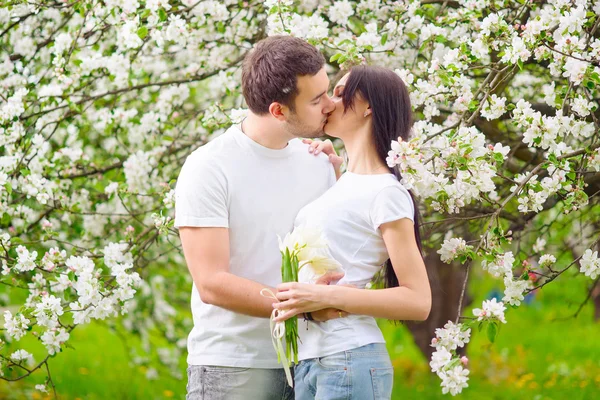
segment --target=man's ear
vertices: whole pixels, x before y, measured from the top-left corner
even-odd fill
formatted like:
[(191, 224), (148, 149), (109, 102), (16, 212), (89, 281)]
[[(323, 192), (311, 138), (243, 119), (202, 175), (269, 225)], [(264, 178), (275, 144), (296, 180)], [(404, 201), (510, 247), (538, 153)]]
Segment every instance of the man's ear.
[(269, 109), (270, 114), (278, 120), (284, 123), (287, 119), (288, 107), (277, 102), (274, 102), (270, 104)]

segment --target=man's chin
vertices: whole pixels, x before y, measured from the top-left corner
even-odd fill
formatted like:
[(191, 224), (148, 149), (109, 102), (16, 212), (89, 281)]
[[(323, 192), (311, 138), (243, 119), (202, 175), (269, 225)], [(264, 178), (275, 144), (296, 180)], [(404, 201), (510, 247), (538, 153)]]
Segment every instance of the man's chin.
[(329, 124), (325, 124), (323, 131), (325, 135), (332, 137), (338, 137), (335, 133), (332, 128)]
[(325, 134), (323, 127), (321, 129), (310, 132), (305, 133), (302, 137), (307, 138), (313, 138), (311, 139), (323, 137)]

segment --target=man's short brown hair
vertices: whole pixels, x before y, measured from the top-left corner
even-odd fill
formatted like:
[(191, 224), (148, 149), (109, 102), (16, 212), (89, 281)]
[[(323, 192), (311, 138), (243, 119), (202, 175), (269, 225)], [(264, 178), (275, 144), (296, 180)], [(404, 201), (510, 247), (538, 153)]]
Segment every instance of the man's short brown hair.
[(301, 39), (289, 36), (272, 36), (258, 42), (255, 47), (244, 59), (242, 70), (242, 88), (244, 97), (249, 108), (253, 113), (261, 115), (268, 113), (270, 104), (276, 102), (286, 105), (294, 112), (294, 100), (298, 94), (297, 81), (298, 76), (315, 75), (321, 70), (325, 63), (323, 55), (313, 46)]

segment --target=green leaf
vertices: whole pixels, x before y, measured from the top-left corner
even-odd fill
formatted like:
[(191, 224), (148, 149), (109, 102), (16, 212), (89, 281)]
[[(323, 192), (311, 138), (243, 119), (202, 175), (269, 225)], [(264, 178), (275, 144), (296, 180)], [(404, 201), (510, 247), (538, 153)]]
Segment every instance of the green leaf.
[(3, 212), (2, 217), (0, 220), (0, 224), (3, 226), (8, 226), (12, 220), (10, 215), (6, 213), (4, 213)]
[(167, 21), (168, 18), (167, 14), (163, 8), (160, 8), (158, 11), (159, 18), (161, 22)]
[(523, 70), (523, 64), (522, 60), (519, 59), (517, 62), (517, 64), (520, 70)]
[(488, 324), (487, 331), (487, 336), (490, 341), (490, 342), (494, 343), (497, 335), (498, 330), (497, 328), (497, 324), (496, 322), (492, 322)]
[(468, 110), (471, 112), (473, 112), (477, 109), (479, 102), (475, 100), (471, 100), (469, 104)]
[(329, 61), (331, 62), (335, 62), (339, 60), (342, 55), (342, 53), (337, 53), (332, 56), (331, 56)]
[(358, 18), (353, 16), (349, 18), (348, 24), (351, 29), (357, 36), (367, 31), (364, 24), (363, 21)]
[(10, 183), (11, 182), (7, 182), (4, 186), (8, 194), (11, 195), (12, 191), (12, 187)]
[(443, 44), (447, 42), (447, 38), (445, 36), (441, 35), (436, 35), (435, 38), (435, 42), (437, 43), (441, 43)]
[(138, 29), (137, 34), (142, 40), (148, 35), (148, 30), (147, 26), (143, 26)]
[(381, 41), (381, 45), (385, 45), (388, 39), (388, 34), (386, 33), (382, 35)]

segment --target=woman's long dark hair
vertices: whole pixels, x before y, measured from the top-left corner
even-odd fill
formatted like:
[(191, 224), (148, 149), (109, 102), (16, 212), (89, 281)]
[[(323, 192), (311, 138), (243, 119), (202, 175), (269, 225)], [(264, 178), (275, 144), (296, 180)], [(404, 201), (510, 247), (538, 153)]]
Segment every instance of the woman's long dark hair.
[[(400, 77), (389, 69), (373, 66), (360, 65), (352, 68), (342, 93), (342, 101), (346, 111), (353, 108), (355, 96), (359, 95), (370, 105), (372, 114), (372, 135), (380, 161), (387, 165), (386, 159), (391, 146), (392, 141), (401, 138), (406, 142), (409, 138), (412, 122), (412, 112), (408, 90)], [(384, 287), (388, 288), (400, 286), (392, 265), (391, 260), (387, 259), (383, 272)], [(413, 194), (409, 190), (414, 206), (414, 234), (419, 251), (422, 256), (422, 248), (420, 235), (418, 206)], [(395, 175), (399, 182), (402, 178), (398, 167), (387, 168)]]

